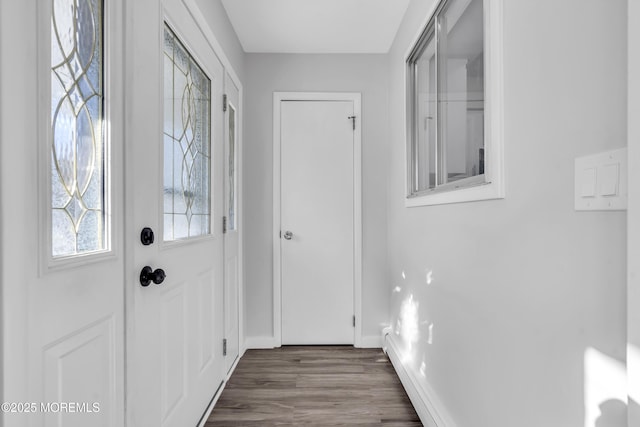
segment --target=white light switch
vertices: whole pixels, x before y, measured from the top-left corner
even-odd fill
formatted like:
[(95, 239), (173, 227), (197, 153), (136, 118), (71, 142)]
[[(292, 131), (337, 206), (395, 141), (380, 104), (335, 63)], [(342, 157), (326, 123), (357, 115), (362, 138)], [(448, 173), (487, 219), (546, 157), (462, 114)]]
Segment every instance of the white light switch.
[(602, 167), (601, 172), (599, 183), (599, 196), (613, 196), (617, 195), (618, 191), (619, 171), (619, 164), (610, 164)]
[(597, 177), (596, 172), (596, 168), (591, 168), (593, 167), (582, 170), (581, 197), (596, 197), (596, 179)]
[(574, 204), (576, 210), (626, 210), (627, 206), (627, 149), (623, 148), (575, 159), (575, 177)]

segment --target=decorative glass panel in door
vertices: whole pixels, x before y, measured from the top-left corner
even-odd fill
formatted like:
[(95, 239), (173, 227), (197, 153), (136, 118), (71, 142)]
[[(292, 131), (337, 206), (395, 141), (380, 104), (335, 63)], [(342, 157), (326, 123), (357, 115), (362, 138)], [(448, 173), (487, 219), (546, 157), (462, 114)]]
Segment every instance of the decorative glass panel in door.
[(228, 183), (229, 187), (228, 192), (228, 230), (236, 230), (236, 143), (236, 112), (233, 106), (229, 105), (229, 124), (228, 135), (229, 139), (228, 144)]
[(103, 5), (101, 0), (54, 0), (51, 27), (51, 195), (52, 255), (56, 257), (80, 254), (108, 249), (105, 183), (105, 151), (103, 93), (103, 39), (102, 16)]
[(210, 213), (211, 115), (210, 111), (211, 81), (173, 31), (165, 23), (164, 34), (164, 203), (164, 241), (170, 241), (210, 234)]

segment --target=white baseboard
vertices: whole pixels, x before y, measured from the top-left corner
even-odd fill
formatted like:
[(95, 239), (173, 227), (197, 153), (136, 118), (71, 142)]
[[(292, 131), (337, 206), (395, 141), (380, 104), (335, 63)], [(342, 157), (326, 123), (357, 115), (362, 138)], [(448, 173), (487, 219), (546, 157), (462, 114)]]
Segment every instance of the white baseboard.
[(436, 397), (424, 378), (420, 379), (415, 371), (402, 363), (401, 355), (397, 343), (397, 339), (394, 334), (385, 334), (383, 338), (385, 350), (395, 369), (422, 423), (428, 427), (456, 427), (452, 420), (445, 409)]
[(236, 368), (241, 359), (244, 354), (243, 352), (243, 354), (239, 354), (229, 370), (225, 379), (225, 385), (229, 380)]
[(245, 342), (245, 346), (244, 344), (245, 349), (268, 349), (277, 348), (275, 338), (271, 336), (260, 336), (256, 337), (246, 337)]
[[(276, 344), (274, 337), (266, 336), (259, 336), (255, 337), (246, 337), (243, 348), (246, 350), (251, 349), (269, 349), (278, 347)], [(375, 336), (363, 336), (361, 339), (360, 348), (383, 348), (383, 341), (382, 337), (373, 335)]]
[(382, 348), (383, 346), (383, 341), (381, 336), (375, 335), (373, 336), (363, 336), (361, 337), (360, 348)]

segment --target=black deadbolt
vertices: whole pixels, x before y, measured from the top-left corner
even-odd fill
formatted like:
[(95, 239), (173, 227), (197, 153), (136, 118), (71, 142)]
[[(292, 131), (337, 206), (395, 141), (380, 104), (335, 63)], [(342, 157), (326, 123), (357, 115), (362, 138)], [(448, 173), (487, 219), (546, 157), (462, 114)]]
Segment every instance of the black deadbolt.
[(154, 234), (152, 229), (148, 227), (146, 227), (142, 229), (140, 237), (141, 241), (142, 244), (146, 246), (151, 244), (154, 243)]
[(156, 284), (161, 284), (166, 277), (164, 270), (160, 269), (153, 270), (150, 266), (145, 266), (142, 270), (140, 274), (140, 284), (144, 287), (148, 286), (152, 281)]

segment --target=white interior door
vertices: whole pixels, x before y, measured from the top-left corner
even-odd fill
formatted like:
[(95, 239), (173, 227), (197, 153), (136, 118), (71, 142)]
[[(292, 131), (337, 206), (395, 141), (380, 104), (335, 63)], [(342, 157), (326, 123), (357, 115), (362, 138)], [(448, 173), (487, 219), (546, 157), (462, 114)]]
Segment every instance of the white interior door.
[(114, 23), (122, 11), (120, 1), (59, 1), (2, 2), (0, 15), (2, 76), (0, 82), (1, 139), (2, 255), (2, 400), (12, 404), (3, 406), (0, 421), (1, 426), (115, 426), (124, 425), (124, 314), (122, 225), (123, 221), (122, 154), (123, 119), (121, 37)]
[(280, 101), (281, 207), (281, 231), (280, 250), (281, 254), (282, 344), (354, 344), (354, 126), (350, 117), (354, 116), (354, 101), (327, 101)]
[[(129, 3), (130, 65), (128, 139), (129, 143), (128, 186), (132, 222), (128, 233), (132, 257), (126, 273), (130, 300), (128, 324), (129, 421), (132, 426), (196, 426), (224, 378), (224, 361), (222, 349), (223, 315), (223, 241), (222, 237), (223, 195), (223, 116), (222, 109), (223, 67), (181, 0), (137, 0)], [(141, 271), (146, 265), (154, 272), (163, 269), (167, 278), (161, 283), (141, 284)], [(147, 226), (155, 233), (154, 244), (141, 244), (141, 232)]]
[(225, 89), (226, 99), (224, 144), (225, 148), (225, 191), (224, 198), (225, 202), (224, 267), (224, 338), (226, 370), (229, 371), (239, 355), (239, 285), (240, 269), (239, 250), (238, 179), (239, 173), (238, 168), (239, 148), (238, 144), (239, 116), (239, 91), (229, 74), (225, 74)]

